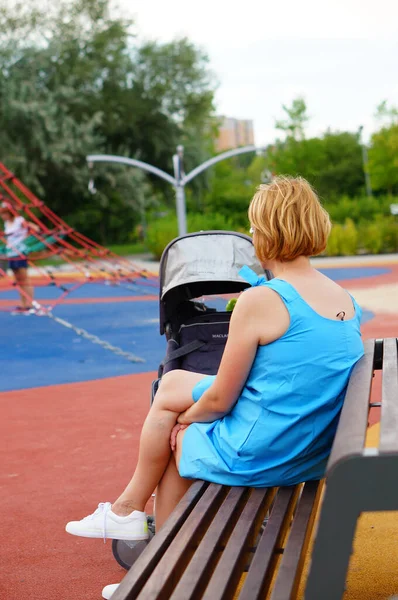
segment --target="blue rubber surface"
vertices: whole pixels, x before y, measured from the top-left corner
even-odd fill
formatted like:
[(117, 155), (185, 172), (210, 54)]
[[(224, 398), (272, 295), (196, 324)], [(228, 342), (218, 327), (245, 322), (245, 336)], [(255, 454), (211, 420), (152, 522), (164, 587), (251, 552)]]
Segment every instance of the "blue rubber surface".
[[(1, 343), (0, 348), (0, 391), (14, 390), (47, 385), (62, 384), (151, 371), (156, 371), (164, 356), (166, 344), (164, 336), (159, 335), (159, 312), (158, 301), (152, 300), (128, 302), (112, 302), (112, 297), (141, 295), (145, 289), (137, 285), (137, 293), (119, 287), (107, 286), (103, 284), (86, 284), (71, 294), (68, 298), (81, 298), (100, 297), (111, 298), (109, 303), (60, 304), (55, 308), (54, 315), (88, 331), (113, 345), (144, 359), (145, 363), (133, 363), (81, 337), (71, 330), (46, 317), (28, 316), (13, 316), (8, 312), (0, 312)], [(371, 277), (389, 272), (389, 269), (375, 268), (344, 269), (323, 269), (328, 276), (339, 281), (361, 277)], [(36, 298), (50, 298), (50, 291), (54, 292), (56, 297), (59, 292), (51, 287), (36, 289)], [(226, 302), (222, 299), (213, 299), (209, 304), (223, 311)], [(0, 298), (15, 298), (16, 292), (1, 293)], [(374, 315), (368, 311), (364, 311), (363, 322), (370, 320)], [(145, 288), (156, 296), (156, 288)]]
[(146, 363), (133, 363), (81, 337), (74, 332), (44, 316), (12, 316), (8, 313), (0, 313), (0, 324), (3, 342), (0, 346), (0, 391), (20, 389), (55, 384), (75, 382), (156, 370), (164, 355), (165, 347), (165, 339), (159, 335), (158, 306), (156, 301), (142, 302), (138, 301), (97, 304), (61, 305), (54, 312), (55, 316), (68, 321), (82, 328), (108, 342), (144, 359)]
[[(152, 295), (158, 296), (159, 292), (159, 288), (154, 281), (151, 285), (143, 283), (128, 283), (117, 285), (107, 285), (103, 283), (85, 283), (69, 293), (66, 298), (82, 299), (91, 298), (107, 298), (137, 296)], [(36, 300), (47, 299), (53, 300), (58, 298), (62, 295), (63, 291), (55, 285), (47, 285), (35, 288), (35, 296)], [(3, 292), (0, 295), (0, 299), (6, 300), (18, 298), (17, 289)], [(71, 291), (76, 284), (68, 283), (63, 286)]]
[(386, 267), (341, 267), (335, 268), (317, 269), (322, 273), (334, 280), (341, 282), (348, 279), (369, 278), (386, 274), (391, 272), (391, 269)]

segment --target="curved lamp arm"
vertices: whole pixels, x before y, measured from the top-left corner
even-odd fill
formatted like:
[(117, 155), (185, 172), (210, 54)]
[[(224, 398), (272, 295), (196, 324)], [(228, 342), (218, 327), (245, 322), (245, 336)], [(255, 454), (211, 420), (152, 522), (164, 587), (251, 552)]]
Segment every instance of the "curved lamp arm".
[(225, 159), (238, 155), (251, 152), (263, 150), (266, 148), (250, 145), (230, 150), (211, 158), (195, 168), (189, 173), (181, 180), (181, 185), (185, 185), (195, 177), (202, 172), (211, 166)]
[(154, 174), (170, 183), (175, 187), (177, 183), (176, 179), (167, 173), (162, 170), (147, 163), (134, 159), (127, 158), (127, 157), (111, 155), (90, 155), (86, 157), (87, 163), (102, 162), (110, 162), (127, 165), (140, 168)]

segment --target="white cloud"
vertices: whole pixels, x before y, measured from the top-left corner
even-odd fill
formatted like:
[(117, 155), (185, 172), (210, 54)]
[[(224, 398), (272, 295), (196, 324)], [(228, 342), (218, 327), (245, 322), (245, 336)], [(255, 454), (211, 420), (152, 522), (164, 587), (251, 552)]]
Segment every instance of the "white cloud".
[(167, 41), (179, 36), (186, 36), (209, 53), (211, 67), (219, 80), (216, 98), (218, 112), (230, 116), (253, 119), (257, 143), (264, 144), (275, 137), (274, 120), (282, 116), (281, 105), (290, 103), (298, 95), (305, 96), (311, 117), (308, 134), (318, 134), (327, 128), (355, 130), (363, 124), (365, 137), (369, 136), (375, 126), (373, 115), (376, 107), (383, 99), (398, 105), (398, 3), (393, 0), (303, 0), (299, 3), (295, 0), (273, 3), (257, 0), (203, 0), (197, 3), (179, 0), (120, 0), (120, 4), (136, 18), (136, 27), (140, 38)]
[(398, 4), (393, 0), (312, 0), (273, 2), (257, 0), (202, 0), (194, 3), (187, 0), (136, 0), (132, 3), (127, 0), (122, 0), (122, 4), (136, 15), (136, 21), (145, 36), (167, 39), (174, 35), (185, 34), (196, 41), (208, 44), (226, 44), (230, 47), (238, 47), (247, 42), (260, 41), (264, 39), (315, 38), (385, 39), (389, 37), (396, 40), (398, 28)]

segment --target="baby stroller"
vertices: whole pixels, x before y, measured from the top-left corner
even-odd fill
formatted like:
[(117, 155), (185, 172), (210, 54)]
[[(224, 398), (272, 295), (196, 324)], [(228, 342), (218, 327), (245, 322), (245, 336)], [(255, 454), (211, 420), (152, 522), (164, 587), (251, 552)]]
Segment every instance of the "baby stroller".
[[(251, 238), (241, 233), (222, 231), (205, 231), (178, 237), (168, 244), (161, 257), (159, 273), (160, 294), (160, 334), (165, 335), (167, 342), (166, 355), (158, 369), (158, 379), (152, 383), (152, 401), (163, 374), (176, 368), (212, 375), (217, 373), (227, 338), (231, 311), (225, 310), (229, 295), (239, 293), (251, 285), (238, 274), (242, 266), (247, 265), (257, 274), (270, 279), (272, 274), (264, 270), (255, 255)], [(123, 568), (129, 569), (148, 543), (147, 541), (131, 542), (113, 539), (112, 551), (116, 560)], [(154, 533), (154, 520), (149, 515), (148, 524), (151, 538)]]

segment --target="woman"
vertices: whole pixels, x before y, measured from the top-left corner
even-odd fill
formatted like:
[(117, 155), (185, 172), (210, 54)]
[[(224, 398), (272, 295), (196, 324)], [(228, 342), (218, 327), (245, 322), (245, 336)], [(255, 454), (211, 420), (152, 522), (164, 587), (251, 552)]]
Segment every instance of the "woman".
[(4, 222), (4, 233), (6, 237), (6, 243), (10, 253), (18, 255), (9, 259), (8, 266), (13, 272), (20, 296), (20, 306), (16, 307), (14, 313), (29, 314), (33, 309), (32, 305), (34, 292), (28, 276), (28, 265), (27, 260), (19, 250), (20, 246), (29, 235), (29, 230), (37, 231), (39, 229), (37, 225), (28, 222), (21, 216), (16, 216), (7, 204), (3, 203), (0, 207), (0, 216)]
[[(360, 326), (361, 310), (352, 297), (338, 285), (312, 267), (309, 258), (324, 251), (330, 230), (330, 220), (310, 185), (301, 178), (276, 178), (269, 184), (261, 185), (250, 204), (249, 213), (255, 251), (264, 268), (272, 271), (275, 278), (268, 282), (254, 276), (253, 287), (241, 294), (231, 318), (229, 336), (217, 376), (210, 376), (178, 370), (165, 375), (142, 429), (137, 467), (128, 486), (114, 503), (100, 504), (95, 513), (82, 520), (68, 523), (66, 530), (74, 535), (135, 540), (147, 538), (145, 505), (156, 487), (156, 526), (158, 530), (195, 478), (223, 484), (255, 486), (288, 485), (323, 477), (351, 370), (363, 354)], [(241, 275), (255, 275), (245, 267)]]

